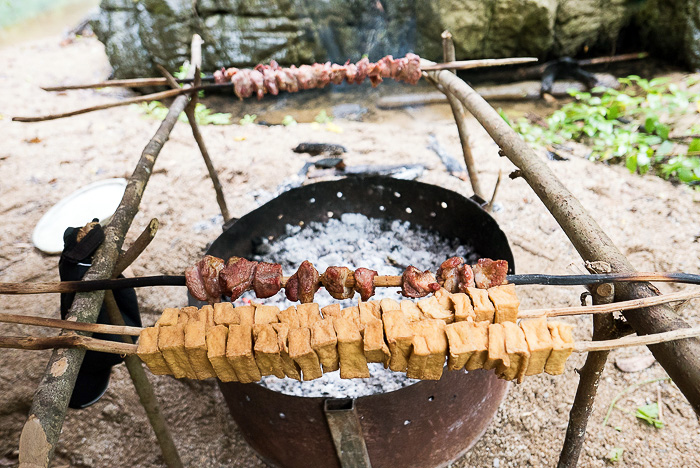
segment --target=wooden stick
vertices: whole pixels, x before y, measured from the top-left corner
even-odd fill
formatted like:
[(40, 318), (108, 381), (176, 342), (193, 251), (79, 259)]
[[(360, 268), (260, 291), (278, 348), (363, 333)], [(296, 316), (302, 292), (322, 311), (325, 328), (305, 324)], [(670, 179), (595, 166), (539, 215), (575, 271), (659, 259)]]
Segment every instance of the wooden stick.
[[(19, 445), (19, 466), (49, 467), (60, 435), (68, 404), (85, 353), (85, 349), (70, 349), (59, 353), (53, 352), (35, 394), (28, 418), (23, 428)], [(125, 236), (137, 212), (145, 189), (153, 170), (156, 159), (167, 140), (181, 113), (189, 101), (189, 96), (185, 94), (177, 97), (172, 104), (167, 115), (152, 138), (145, 147), (133, 173), (129, 180), (123, 197), (110, 222), (105, 229), (105, 240), (94, 255), (92, 264), (85, 276), (85, 280), (102, 280), (110, 278), (114, 271)], [(77, 294), (70, 309), (68, 317), (80, 322), (95, 323), (104, 297), (104, 292), (97, 291), (88, 293)], [(60, 367), (62, 371), (58, 374), (52, 370)], [(184, 91), (188, 93), (196, 90), (192, 88)], [(39, 445), (36, 441), (42, 441)]]
[(700, 336), (700, 327), (684, 328), (671, 331), (654, 334), (638, 336), (629, 336), (617, 339), (602, 341), (588, 341), (576, 342), (574, 346), (574, 351), (578, 353), (584, 353), (616, 349), (620, 348), (638, 346), (644, 346), (697, 337)]
[(481, 68), (501, 66), (537, 62), (539, 59), (532, 57), (519, 57), (515, 58), (489, 59), (454, 61), (438, 64), (432, 63), (428, 64), (427, 62), (421, 65), (421, 71), (427, 71), (454, 70), (463, 70), (477, 68)]
[[(164, 78), (137, 78), (135, 79), (130, 79), (110, 80), (101, 82), (82, 84), (46, 87), (42, 87), (41, 89), (49, 92), (73, 90), (112, 87), (139, 87), (160, 86), (164, 86), (168, 85), (168, 81)], [(188, 79), (176, 80), (180, 83), (189, 83), (193, 82), (193, 79)], [(203, 78), (204, 81), (212, 81), (214, 80), (213, 76)]]
[(138, 327), (122, 326), (79, 322), (41, 317), (13, 314), (0, 313), (0, 323), (11, 323), (64, 329), (65, 330), (79, 331), (91, 333), (97, 333), (132, 336), (139, 336), (142, 328)]
[(58, 349), (61, 348), (74, 348), (84, 350), (89, 350), (124, 355), (135, 354), (137, 349), (136, 345), (97, 339), (80, 335), (63, 335), (54, 337), (38, 337), (26, 336), (22, 337), (12, 336), (0, 336), (0, 348), (10, 348), (32, 350)]
[[(215, 190), (217, 202), (220, 208), (224, 222), (228, 222), (231, 218), (228, 209), (223, 192), (222, 184), (221, 184), (216, 170), (211, 159), (200, 131), (196, 119), (195, 111), (198, 100), (198, 95), (193, 93), (191, 103), (186, 107), (185, 112), (195, 140), (199, 148)], [(174, 78), (165, 68), (158, 64), (157, 66), (168, 82), (174, 88), (180, 88), (177, 82)], [(195, 78), (194, 86), (199, 86), (199, 67), (192, 61), (191, 70)], [(201, 56), (199, 61), (201, 63)]]
[(26, 122), (38, 122), (58, 119), (111, 108), (123, 106), (135, 103), (158, 100), (178, 96), (185, 94), (189, 94), (203, 90), (224, 87), (230, 87), (230, 84), (222, 85), (210, 85), (187, 88), (179, 88), (176, 90), (170, 90), (122, 100), (98, 105), (79, 109), (63, 113), (31, 117), (13, 117), (11, 121)]
[[(461, 101), (469, 112), (475, 117), (502, 150), (505, 155), (519, 170), (521, 175), (559, 224), (583, 259), (587, 261), (604, 261), (610, 264), (615, 272), (630, 274), (636, 273), (632, 265), (573, 194), (566, 188), (549, 167), (534, 151), (499, 115), (496, 111), (465, 82), (449, 72), (430, 72), (432, 76)], [(700, 415), (700, 338), (652, 346), (651, 351), (688, 400), (696, 412)], [(689, 325), (667, 306), (654, 306), (642, 314), (631, 311), (623, 315), (638, 334), (651, 334), (684, 328)], [(616, 299), (631, 300), (657, 295), (648, 283), (623, 283), (616, 284)], [(425, 65), (433, 65), (426, 61)]]
[(121, 255), (116, 265), (112, 277), (116, 278), (141, 254), (154, 238), (159, 227), (159, 221), (155, 218), (153, 218), (145, 229), (123, 255)]

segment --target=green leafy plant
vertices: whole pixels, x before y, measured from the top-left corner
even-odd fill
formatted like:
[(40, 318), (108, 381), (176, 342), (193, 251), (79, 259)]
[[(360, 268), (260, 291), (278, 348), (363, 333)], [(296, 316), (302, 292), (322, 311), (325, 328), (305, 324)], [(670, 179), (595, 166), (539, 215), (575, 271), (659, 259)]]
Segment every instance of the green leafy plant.
[(316, 115), (315, 120), (316, 122), (320, 124), (324, 124), (329, 123), (333, 121), (333, 117), (329, 116), (326, 111), (327, 110), (323, 109)]
[(295, 126), (297, 125), (297, 121), (295, 120), (293, 116), (289, 115), (285, 115), (285, 116), (282, 121), (282, 125), (287, 126)]
[(644, 421), (648, 424), (658, 429), (663, 428), (664, 424), (659, 418), (659, 409), (658, 404), (655, 402), (650, 404), (641, 406), (637, 408), (635, 415), (638, 419), (640, 419)]
[[(197, 103), (195, 110), (195, 120), (200, 125), (227, 125), (231, 124), (231, 113), (214, 113), (202, 103)], [(162, 120), (168, 115), (168, 108), (158, 101), (151, 101), (132, 105), (136, 110), (151, 118)], [(179, 120), (183, 122), (187, 122), (187, 118), (184, 112), (179, 115)]]
[(700, 92), (689, 90), (699, 81), (695, 76), (686, 80), (684, 89), (665, 78), (646, 79), (634, 75), (618, 79), (622, 87), (618, 90), (607, 88), (595, 88), (588, 92), (571, 91), (570, 94), (574, 99), (548, 117), (543, 124), (534, 124), (523, 118), (511, 122), (502, 112), (511, 127), (520, 133), (527, 142), (539, 144), (560, 144), (568, 140), (580, 142), (591, 147), (590, 159), (623, 164), (632, 172), (643, 174), (652, 170), (663, 177), (694, 185), (700, 178), (700, 143), (691, 142), (687, 149), (671, 140), (669, 119), (686, 113), (699, 111)]
[(606, 458), (609, 462), (614, 463), (619, 461), (625, 449), (616, 447), (610, 450), (606, 456)]
[(239, 120), (239, 124), (243, 126), (251, 124), (253, 124), (257, 118), (257, 114), (245, 114), (245, 116)]

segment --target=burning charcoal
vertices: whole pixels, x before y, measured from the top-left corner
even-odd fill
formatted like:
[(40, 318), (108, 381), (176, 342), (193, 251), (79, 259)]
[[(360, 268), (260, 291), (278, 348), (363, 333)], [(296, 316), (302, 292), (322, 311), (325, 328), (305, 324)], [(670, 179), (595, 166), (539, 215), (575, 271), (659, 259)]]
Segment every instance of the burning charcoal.
[(346, 282), (351, 271), (348, 267), (342, 267), (330, 266), (325, 272), (322, 278), (323, 285), (328, 291), (333, 298), (341, 300), (353, 298), (355, 292), (353, 288), (346, 286)]
[(476, 287), (484, 289), (489, 287), (498, 286), (505, 283), (508, 269), (508, 262), (505, 260), (494, 260), (486, 258), (482, 258), (478, 260), (477, 265), (472, 266)]
[(377, 271), (361, 267), (355, 270), (354, 274), (355, 282), (355, 289), (361, 296), (362, 301), (368, 301), (375, 293), (374, 278), (378, 275)]
[(434, 275), (428, 270), (421, 273), (418, 269), (410, 265), (404, 272), (402, 276), (402, 294), (407, 297), (416, 298), (423, 297), (440, 289), (440, 287)]
[(222, 259), (208, 255), (206, 255), (194, 266), (190, 267), (185, 271), (186, 281), (188, 289), (193, 296), (200, 300), (212, 303), (220, 302), (222, 293), (222, 290), (219, 279), (219, 273), (225, 265)]
[(255, 270), (253, 282), (253, 288), (257, 297), (260, 298), (267, 298), (275, 295), (281, 289), (282, 267), (280, 264), (272, 263), (260, 262)]
[(451, 293), (455, 293), (459, 292), (459, 269), (462, 264), (464, 264), (464, 259), (460, 257), (451, 257), (442, 263), (437, 272), (437, 279), (440, 285)]
[(231, 297), (231, 301), (238, 299), (244, 292), (252, 287), (255, 272), (258, 262), (252, 262), (240, 257), (230, 257), (225, 266), (221, 271), (219, 275), (224, 287), (223, 288), (225, 294)]
[(298, 293), (299, 301), (302, 303), (309, 303), (313, 302), (315, 293), (319, 288), (319, 272), (314, 268), (312, 263), (307, 260), (305, 260), (300, 266), (296, 273), (299, 282)]

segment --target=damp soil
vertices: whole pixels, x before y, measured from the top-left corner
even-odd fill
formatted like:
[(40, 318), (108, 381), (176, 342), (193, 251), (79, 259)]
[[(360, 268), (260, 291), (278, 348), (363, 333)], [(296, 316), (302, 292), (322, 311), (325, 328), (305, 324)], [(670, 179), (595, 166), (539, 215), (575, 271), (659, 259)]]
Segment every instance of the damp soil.
[[(130, 92), (112, 89), (43, 93), (41, 85), (104, 80), (111, 72), (101, 43), (87, 38), (61, 44), (62, 38), (54, 37), (0, 49), (0, 136), (0, 281), (58, 281), (57, 257), (41, 254), (31, 243), (32, 230), (43, 214), (58, 201), (84, 185), (110, 177), (128, 177), (158, 123), (127, 107), (43, 123), (25, 124), (10, 122), (10, 116), (52, 113), (127, 97)], [(371, 117), (377, 92), (368, 87), (316, 101), (320, 107), (358, 103), (371, 110), (366, 121), (336, 119), (330, 132), (324, 125), (270, 126), (206, 126), (202, 130), (234, 216), (239, 217), (260, 205), (260, 193), (271, 192), (298, 172), (310, 157), (291, 151), (299, 142), (313, 141), (343, 144), (348, 150), (344, 157), (347, 165), (421, 163), (429, 167), (419, 180), (471, 195), (468, 184), (446, 173), (438, 157), (426, 148), (430, 132), (454, 156), (461, 154), (456, 129), (445, 105), (396, 110), (382, 118)], [(630, 175), (625, 169), (586, 161), (576, 148), (566, 161), (547, 161), (557, 176), (566, 184), (640, 271), (700, 271), (700, 204), (696, 193), (651, 176)], [(637, 373), (622, 373), (612, 363), (616, 357), (648, 354), (645, 348), (614, 351), (604, 372), (579, 467), (603, 467), (612, 448), (624, 449), (616, 467), (690, 467), (699, 466), (700, 427), (695, 413), (674, 384), (664, 381), (644, 385), (620, 399), (605, 427), (602, 420), (614, 396), (634, 384), (667, 376), (658, 362)], [(158, 160), (126, 244), (133, 240), (153, 217), (161, 223), (155, 240), (127, 273), (131, 275), (178, 274), (197, 259), (221, 232), (221, 220), (210, 180), (187, 125), (177, 125)], [(512, 387), (483, 437), (452, 467), (548, 467), (556, 464), (584, 355), (570, 358), (564, 376), (538, 375)], [(82, 411), (68, 410), (53, 466), (61, 467), (162, 466), (162, 457), (124, 366), (115, 366), (108, 392), (98, 403)], [(155, 391), (186, 466), (264, 467), (239, 433), (214, 382), (179, 381), (167, 376), (151, 376)], [(503, 178), (493, 215), (509, 238), (519, 273), (568, 273), (571, 264), (581, 267), (581, 259), (549, 213), (522, 179)], [(19, 435), (50, 352), (0, 350), (0, 466), (16, 466)], [(506, 177), (514, 168), (472, 118), (468, 123), (482, 184), (490, 191), (501, 171)], [(526, 286), (519, 291), (524, 308), (578, 305), (582, 287)], [(186, 306), (186, 290), (180, 286), (138, 290), (144, 324), (151, 325), (164, 307)], [(0, 311), (56, 318), (59, 312), (59, 295), (3, 296)], [(637, 406), (660, 401), (665, 426), (658, 430), (633, 416)], [(1, 324), (2, 335), (53, 335), (53, 330)], [(699, 325), (697, 300), (678, 311), (689, 323)], [(576, 318), (575, 339), (590, 339), (590, 319)], [(661, 292), (679, 291), (680, 286), (658, 284)], [(396, 85), (391, 93), (414, 91)], [(261, 107), (258, 119), (272, 121)], [(296, 116), (294, 107), (278, 111)]]

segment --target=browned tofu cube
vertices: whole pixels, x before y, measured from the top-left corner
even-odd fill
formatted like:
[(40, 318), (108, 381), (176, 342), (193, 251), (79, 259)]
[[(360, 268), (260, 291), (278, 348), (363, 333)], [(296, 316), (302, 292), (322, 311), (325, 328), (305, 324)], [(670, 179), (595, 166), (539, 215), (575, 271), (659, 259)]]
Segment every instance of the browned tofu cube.
[(450, 323), (454, 322), (454, 314), (452, 311), (443, 309), (434, 295), (418, 301), (418, 306), (421, 310), (425, 318), (430, 319), (438, 319), (443, 321), (446, 323)]
[(245, 383), (258, 382), (261, 378), (261, 374), (255, 361), (253, 348), (252, 333), (252, 327), (249, 325), (230, 325), (226, 351), (226, 358), (233, 367), (240, 382)]
[(389, 367), (393, 372), (406, 372), (413, 339), (413, 333), (409, 325), (409, 321), (400, 310), (383, 311), (382, 316), (385, 334), (391, 355)]
[(350, 319), (342, 317), (333, 319), (333, 322), (337, 337), (340, 366), (340, 375), (342, 379), (363, 378), (371, 377), (369, 371), (364, 353), (363, 341), (358, 326)]
[(510, 362), (509, 368), (504, 368), (500, 374), (505, 380), (511, 380), (516, 379), (518, 383), (522, 383), (525, 374), (528, 367), (530, 355), (524, 333), (514, 322), (507, 321), (503, 323), (505, 334), (505, 346)]
[(199, 380), (216, 377), (216, 374), (207, 356), (206, 333), (206, 321), (190, 321), (185, 326), (185, 349), (190, 363)]
[(201, 308), (200, 319), (205, 320), (205, 329), (209, 330), (208, 329), (216, 325), (214, 321), (214, 311), (213, 307), (209, 305), (206, 305)]
[(233, 304), (229, 302), (223, 302), (219, 303), (215, 303), (213, 307), (214, 311), (214, 321), (216, 325), (225, 325), (240, 324), (240, 319), (239, 314), (237, 309), (234, 309)]
[(382, 320), (375, 319), (365, 323), (364, 337), (363, 338), (364, 352), (367, 362), (375, 362), (382, 363), (386, 369), (388, 366), (390, 352), (384, 338), (384, 332)]
[(495, 307), (495, 316), (494, 320), (496, 323), (509, 322), (515, 323), (517, 319), (520, 303), (517, 297), (514, 284), (506, 284), (487, 289), (491, 301)]
[(258, 305), (255, 309), (254, 320), (254, 324), (263, 324), (278, 323), (278, 315), (280, 312), (279, 308), (275, 306)]
[(551, 375), (559, 375), (564, 373), (566, 361), (573, 351), (573, 345), (574, 345), (572, 333), (573, 326), (571, 325), (559, 322), (552, 322), (548, 324), (552, 340), (552, 351), (545, 365), (545, 372)]
[(160, 318), (156, 322), (155, 326), (175, 326), (178, 322), (179, 312), (179, 308), (165, 308)]
[(414, 335), (412, 341), (412, 351), (408, 363), (406, 374), (408, 378), (418, 379), (422, 379), (425, 373), (425, 370), (430, 352), (425, 337), (418, 335)]
[(278, 341), (280, 349), (280, 353), (282, 360), (282, 365), (285, 375), (290, 378), (301, 381), (301, 370), (297, 363), (290, 357), (288, 343), (289, 325), (285, 323), (275, 323), (277, 324), (272, 324), (278, 335)]
[(474, 322), (487, 321), (493, 323), (494, 319), (495, 308), (488, 296), (488, 291), (484, 289), (472, 288), (467, 288), (467, 293), (471, 299), (475, 315)]
[(483, 367), (485, 369), (501, 369), (510, 367), (510, 360), (507, 352), (505, 348), (505, 330), (502, 324), (490, 324), (488, 328), (488, 357)]
[(361, 322), (360, 317), (359, 307), (348, 307), (341, 310), (341, 318), (351, 321), (358, 330), (362, 330), (362, 326)]
[(311, 336), (309, 328), (298, 328), (289, 330), (288, 339), (290, 357), (298, 364), (302, 372), (303, 380), (307, 381), (319, 378), (323, 375), (318, 357), (312, 348), (310, 342)]
[(235, 308), (238, 313), (239, 319), (239, 324), (244, 326), (248, 326), (252, 328), (255, 322), (254, 319), (255, 310), (255, 306), (249, 305), (247, 306), (241, 306)]
[(186, 354), (185, 347), (185, 325), (181, 324), (173, 326), (161, 326), (158, 337), (158, 347), (162, 354), (166, 362), (176, 378), (181, 378), (185, 377), (193, 379), (197, 379), (197, 375), (192, 368)]
[(370, 301), (366, 302), (361, 302), (358, 304), (359, 310), (359, 315), (361, 327), (361, 332), (362, 332), (366, 324), (372, 321), (377, 320), (381, 320), (381, 307), (379, 301)]
[(340, 304), (334, 303), (321, 308), (321, 311), (323, 318), (333, 318), (338, 317), (340, 316), (341, 308)]
[(448, 368), (451, 370), (457, 370), (467, 366), (469, 370), (474, 370), (482, 368), (487, 358), (488, 352), (488, 328), (489, 322), (484, 321), (477, 323), (470, 321), (460, 321), (446, 326), (446, 331), (449, 347)]
[[(445, 331), (446, 325), (441, 319), (427, 319), (422, 321), (411, 323), (411, 327), (414, 333), (414, 344), (416, 335), (423, 338), (428, 349), (429, 353), (426, 359), (422, 374), (420, 378), (426, 380), (439, 380), (442, 375), (445, 359), (447, 352), (447, 339)], [(409, 359), (409, 369), (411, 367)]]
[(322, 319), (319, 308), (319, 305), (316, 303), (306, 303), (297, 305), (297, 313), (299, 317), (301, 327), (311, 328), (312, 325)]
[(152, 373), (156, 375), (170, 375), (172, 373), (161, 353), (158, 349), (158, 343), (159, 327), (150, 327), (142, 329), (138, 342), (137, 354), (142, 361), (147, 365)]
[(191, 321), (195, 322), (200, 321), (200, 311), (197, 307), (191, 306), (181, 308), (179, 314), (178, 323), (186, 324)]
[(465, 293), (456, 293), (451, 295), (451, 299), (454, 305), (455, 313), (455, 322), (466, 321), (476, 321), (476, 315), (470, 299)]
[(311, 330), (311, 346), (318, 356), (323, 369), (324, 373), (339, 370), (339, 359), (337, 347), (337, 340), (332, 318), (327, 318), (313, 324)]
[(547, 319), (543, 317), (535, 319), (521, 321), (520, 326), (524, 333), (530, 355), (527, 369), (525, 373), (526, 376), (538, 374), (544, 372), (545, 365), (553, 347), (551, 334), (547, 325)]
[(257, 324), (260, 328), (255, 339), (254, 349), (256, 362), (261, 375), (273, 375), (279, 378), (284, 378), (285, 374), (283, 368), (277, 333), (270, 322), (266, 324)]
[(406, 299), (401, 301), (400, 305), (400, 309), (409, 322), (419, 321), (423, 318), (423, 314), (417, 304), (410, 300)]
[(380, 300), (380, 307), (382, 314), (388, 311), (396, 310), (400, 310), (400, 304), (396, 301), (392, 299), (388, 298), (385, 298)]
[(226, 357), (226, 346), (228, 335), (228, 327), (225, 325), (217, 325), (208, 329), (206, 333), (207, 352), (207, 356), (218, 378), (224, 382), (238, 381), (235, 371), (229, 362)]
[(434, 296), (438, 302), (438, 303), (442, 309), (453, 312), (455, 311), (455, 306), (452, 300), (450, 292), (444, 288), (440, 288), (439, 290), (434, 293)]
[(299, 316), (295, 307), (291, 306), (278, 314), (279, 321), (288, 325), (289, 329), (293, 329), (301, 327)]

